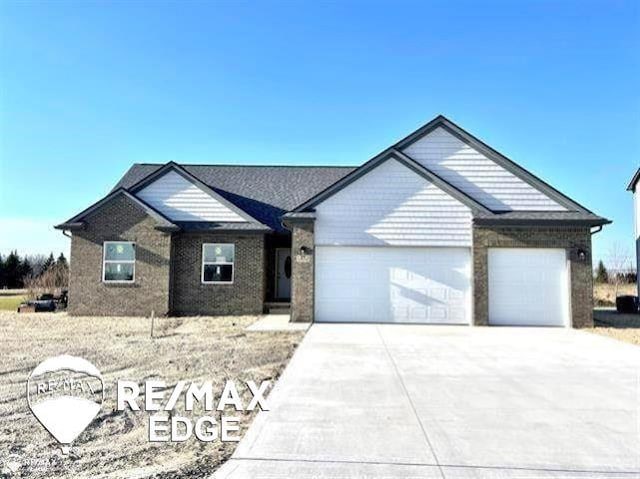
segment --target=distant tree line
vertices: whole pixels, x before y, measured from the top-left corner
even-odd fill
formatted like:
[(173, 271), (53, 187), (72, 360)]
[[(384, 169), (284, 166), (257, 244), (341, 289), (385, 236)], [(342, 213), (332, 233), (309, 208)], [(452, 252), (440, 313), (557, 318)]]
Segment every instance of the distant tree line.
[(17, 251), (13, 251), (8, 255), (4, 256), (0, 255), (0, 289), (17, 289), (24, 288), (30, 280), (43, 276), (47, 271), (51, 272), (52, 270), (68, 272), (69, 266), (66, 258), (62, 252), (56, 259), (52, 252), (48, 257), (44, 255), (26, 255), (22, 257), (18, 255)]
[(618, 284), (635, 283), (637, 280), (637, 272), (630, 269), (618, 270), (608, 269), (604, 264), (602, 260), (600, 260), (594, 272), (594, 281), (597, 283), (620, 283)]

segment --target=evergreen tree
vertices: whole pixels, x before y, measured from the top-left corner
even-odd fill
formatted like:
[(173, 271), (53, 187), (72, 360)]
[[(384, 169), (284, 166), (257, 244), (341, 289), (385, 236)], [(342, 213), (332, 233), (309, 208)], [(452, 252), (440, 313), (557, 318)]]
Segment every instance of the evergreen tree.
[(1, 255), (0, 256), (0, 289), (2, 289), (6, 287), (6, 279), (5, 264), (3, 259)]
[(603, 260), (600, 260), (597, 266), (595, 274), (595, 281), (598, 283), (607, 283), (609, 279), (609, 275), (607, 270), (602, 261)]
[(42, 272), (43, 272), (47, 271), (50, 267), (54, 265), (56, 261), (53, 255), (53, 253), (50, 253), (50, 254), (43, 264)]
[(16, 251), (12, 251), (7, 257), (5, 261), (4, 266), (6, 278), (6, 287), (10, 289), (20, 288), (22, 286), (22, 282), (20, 276), (20, 270), (21, 262), (19, 257)]
[(68, 267), (68, 263), (66, 258), (63, 253), (60, 253), (60, 254), (57, 260), (56, 264), (63, 267)]
[(23, 288), (25, 284), (26, 279), (32, 274), (33, 268), (30, 260), (26, 256), (20, 263), (18, 270), (18, 275), (17, 279), (18, 287)]

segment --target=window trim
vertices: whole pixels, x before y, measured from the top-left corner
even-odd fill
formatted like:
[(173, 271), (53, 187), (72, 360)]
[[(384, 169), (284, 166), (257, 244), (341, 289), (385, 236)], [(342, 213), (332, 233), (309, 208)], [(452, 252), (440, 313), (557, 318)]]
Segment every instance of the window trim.
[[(106, 284), (130, 284), (135, 283), (136, 277), (136, 243), (133, 241), (127, 241), (114, 240), (110, 241), (103, 241), (103, 248), (102, 271), (102, 282)], [(133, 276), (131, 280), (110, 280), (106, 279), (106, 263), (125, 263), (133, 265)], [(132, 244), (134, 251), (134, 260), (107, 260), (106, 257), (107, 244), (116, 244), (119, 243)]]
[[(232, 285), (235, 280), (235, 243), (221, 243), (203, 243), (201, 250), (201, 284), (206, 285), (216, 284), (223, 285)], [(233, 262), (219, 262), (205, 261), (205, 247), (210, 245), (217, 246), (231, 246), (233, 249)], [(205, 269), (205, 265), (232, 265), (232, 273), (230, 281), (205, 281), (204, 277)]]

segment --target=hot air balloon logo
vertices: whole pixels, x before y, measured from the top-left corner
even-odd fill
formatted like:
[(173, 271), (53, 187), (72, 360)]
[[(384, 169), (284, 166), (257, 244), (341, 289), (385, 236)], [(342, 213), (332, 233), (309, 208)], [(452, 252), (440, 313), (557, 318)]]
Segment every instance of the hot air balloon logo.
[(61, 449), (64, 454), (69, 453), (71, 443), (78, 437), (99, 413), (104, 399), (104, 383), (100, 371), (92, 364), (83, 358), (66, 355), (62, 355), (46, 359), (31, 372), (27, 382), (27, 397), (29, 408), (42, 425), (61, 445)]

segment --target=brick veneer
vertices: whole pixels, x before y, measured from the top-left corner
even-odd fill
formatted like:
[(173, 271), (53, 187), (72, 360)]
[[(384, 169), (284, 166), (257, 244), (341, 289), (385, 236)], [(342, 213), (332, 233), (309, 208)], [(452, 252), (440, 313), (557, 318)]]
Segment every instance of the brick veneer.
[[(474, 325), (488, 325), (488, 259), (487, 248), (492, 247), (529, 248), (566, 248), (570, 264), (572, 326), (578, 328), (589, 327), (593, 325), (592, 309), (593, 300), (592, 293), (592, 276), (591, 237), (589, 228), (571, 227), (480, 227), (474, 226), (473, 231), (474, 304)], [(577, 249), (583, 249), (586, 253), (586, 260), (580, 260), (577, 256)]]
[[(182, 233), (177, 233), (173, 235), (172, 254), (171, 312), (178, 315), (225, 315), (262, 314), (265, 294), (265, 273), (264, 234)], [(234, 281), (230, 284), (202, 284), (201, 279), (202, 243), (235, 243)]]
[[(266, 290), (266, 274), (265, 239), (263, 234), (195, 233), (164, 233), (155, 229), (156, 222), (136, 204), (124, 196), (119, 196), (86, 217), (86, 229), (73, 232), (71, 247), (71, 268), (69, 313), (73, 315), (126, 315), (139, 316), (175, 314), (192, 314), (221, 315), (234, 314), (258, 314), (262, 313)], [(592, 327), (592, 302), (591, 237), (589, 228), (571, 227), (473, 227), (474, 307), (474, 325), (488, 325), (488, 247), (563, 248), (567, 250), (570, 263), (572, 323), (573, 327)], [(297, 221), (291, 225), (292, 275), (291, 321), (314, 321), (314, 225), (312, 221)], [(132, 241), (136, 242), (136, 261), (135, 284), (107, 284), (102, 281), (103, 241)], [(230, 284), (201, 284), (202, 243), (232, 243), (236, 245), (234, 282)], [(587, 255), (585, 261), (577, 258), (577, 249), (583, 249)], [(307, 247), (306, 254), (300, 250)]]
[[(314, 263), (315, 259), (314, 240), (314, 223), (310, 221), (292, 223), (292, 276), (291, 321), (296, 322), (312, 322), (314, 319)], [(307, 253), (300, 252), (302, 247), (307, 248)]]
[[(118, 196), (86, 218), (86, 229), (73, 232), (71, 244), (71, 273), (68, 312), (72, 315), (91, 315), (108, 316), (115, 315), (148, 316), (152, 311), (157, 315), (167, 315), (169, 307), (169, 264), (171, 240), (170, 234), (155, 230), (156, 222), (150, 217), (136, 204), (124, 196)], [(114, 240), (135, 241), (136, 248), (135, 284), (107, 284), (102, 281), (103, 242)]]

